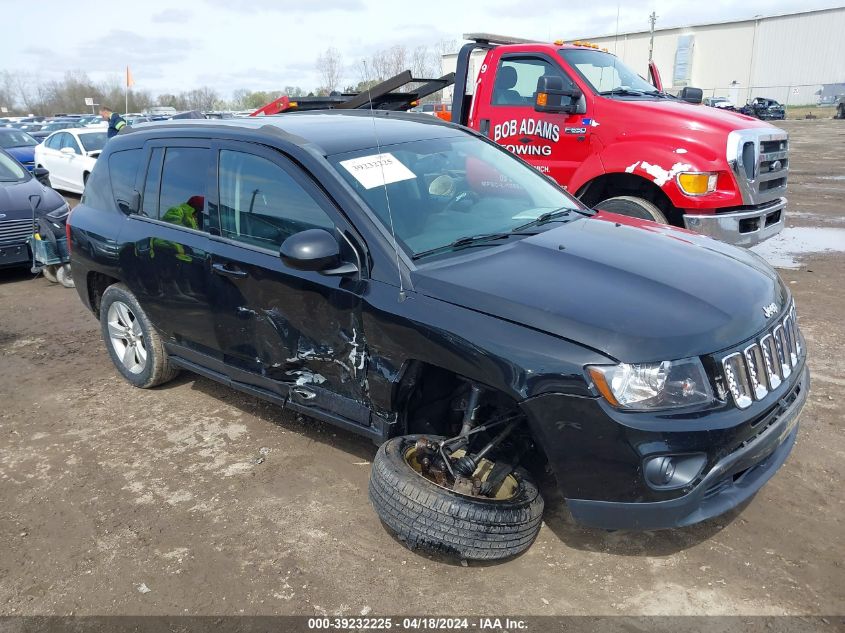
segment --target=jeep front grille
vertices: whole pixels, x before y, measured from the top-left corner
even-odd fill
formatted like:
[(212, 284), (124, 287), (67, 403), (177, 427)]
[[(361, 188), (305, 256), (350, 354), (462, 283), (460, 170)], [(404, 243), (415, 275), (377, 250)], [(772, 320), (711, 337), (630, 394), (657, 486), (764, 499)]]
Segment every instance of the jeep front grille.
[(21, 220), (10, 220), (0, 221), (0, 243), (9, 242), (23, 242), (33, 234), (34, 225), (32, 219), (23, 219)]
[(732, 353), (722, 359), (724, 378), (736, 406), (741, 409), (749, 407), (753, 402), (762, 400), (791, 376), (793, 370), (798, 364), (802, 351), (796, 319), (795, 306), (793, 302), (786, 316), (768, 330), (757, 340), (740, 352)]

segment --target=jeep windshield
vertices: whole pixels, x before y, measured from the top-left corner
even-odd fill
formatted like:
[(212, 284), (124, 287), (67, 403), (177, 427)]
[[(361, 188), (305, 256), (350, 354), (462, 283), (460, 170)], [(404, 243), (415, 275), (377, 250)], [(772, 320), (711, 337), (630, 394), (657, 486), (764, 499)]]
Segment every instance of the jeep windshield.
[(572, 49), (561, 49), (558, 54), (586, 81), (597, 94), (604, 96), (615, 96), (654, 97), (663, 95), (656, 88), (613, 55), (594, 49), (576, 48)]
[(495, 246), (525, 234), (530, 229), (536, 232), (542, 224), (579, 217), (582, 206), (539, 172), (515, 159), (496, 146), (467, 135), (456, 135), (442, 138), (421, 140), (381, 146), (381, 158), (375, 147), (329, 156), (329, 160), (344, 179), (369, 206), (384, 226), (388, 234), (395, 233), (396, 240), (414, 259), (473, 246)]

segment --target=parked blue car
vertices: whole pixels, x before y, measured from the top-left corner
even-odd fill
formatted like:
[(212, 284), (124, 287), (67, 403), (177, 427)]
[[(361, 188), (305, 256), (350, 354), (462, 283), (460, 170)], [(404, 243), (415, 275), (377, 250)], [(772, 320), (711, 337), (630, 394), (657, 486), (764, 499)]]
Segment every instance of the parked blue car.
[(0, 128), (0, 147), (22, 164), (30, 173), (34, 167), (34, 149), (38, 142), (34, 138), (24, 131), (12, 128)]

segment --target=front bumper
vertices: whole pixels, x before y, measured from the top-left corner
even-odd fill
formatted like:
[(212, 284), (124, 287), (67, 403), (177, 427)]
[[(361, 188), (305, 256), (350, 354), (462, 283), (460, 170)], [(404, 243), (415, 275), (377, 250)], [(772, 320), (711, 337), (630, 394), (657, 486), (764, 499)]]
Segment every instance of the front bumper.
[(0, 245), (0, 268), (12, 266), (19, 266), (25, 263), (29, 263), (31, 259), (30, 251), (26, 242), (18, 243), (4, 244)]
[(683, 215), (685, 228), (690, 230), (736, 246), (750, 247), (763, 241), (777, 234), (783, 229), (785, 222), (786, 198), (781, 197), (772, 204), (767, 204), (756, 209), (731, 213), (700, 215), (687, 214)]
[(711, 468), (694, 489), (685, 495), (669, 500), (649, 502), (617, 502), (566, 498), (567, 504), (575, 520), (587, 526), (614, 529), (652, 530), (686, 526), (718, 516), (750, 499), (774, 474), (784, 462), (791, 451), (797, 436), (799, 415), (806, 401), (809, 390), (809, 372), (805, 365), (798, 383), (799, 391), (794, 401), (759, 435), (724, 457)]

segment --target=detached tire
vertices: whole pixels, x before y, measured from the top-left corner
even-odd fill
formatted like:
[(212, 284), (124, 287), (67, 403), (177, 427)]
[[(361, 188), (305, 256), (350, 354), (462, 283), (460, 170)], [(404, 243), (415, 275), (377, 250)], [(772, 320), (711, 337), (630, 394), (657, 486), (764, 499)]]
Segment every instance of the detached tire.
[(668, 224), (668, 220), (656, 205), (644, 199), (631, 196), (619, 196), (602, 201), (593, 207), (594, 209), (652, 221), (662, 224)]
[[(369, 497), (380, 519), (411, 550), (425, 550), (471, 560), (497, 560), (517, 555), (528, 549), (540, 531), (544, 503), (536, 485), (522, 470), (514, 474), (519, 486), (511, 498), (502, 500), (465, 496), (437, 485), (413, 469), (404, 456), (421, 435), (395, 437), (381, 446), (373, 462), (369, 486)], [(442, 439), (426, 435), (431, 440)]]
[(75, 283), (72, 276), (71, 266), (69, 263), (65, 263), (56, 267), (55, 272), (55, 277), (58, 283), (59, 283), (66, 288), (75, 288)]
[(58, 280), (56, 274), (57, 267), (54, 265), (48, 265), (43, 267), (41, 271), (43, 275), (49, 282), (54, 283), (58, 283)]
[(124, 378), (133, 385), (140, 388), (150, 388), (172, 380), (180, 371), (172, 365), (161, 338), (154, 328), (132, 292), (124, 284), (115, 284), (108, 287), (104, 293), (100, 305), (100, 318), (102, 335), (108, 352), (115, 366)]

